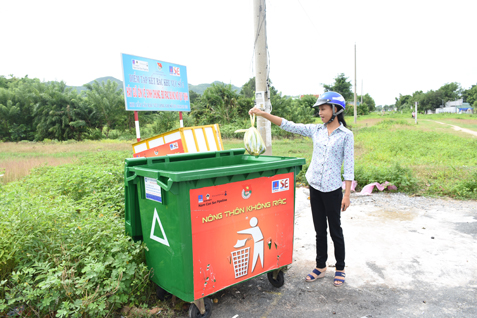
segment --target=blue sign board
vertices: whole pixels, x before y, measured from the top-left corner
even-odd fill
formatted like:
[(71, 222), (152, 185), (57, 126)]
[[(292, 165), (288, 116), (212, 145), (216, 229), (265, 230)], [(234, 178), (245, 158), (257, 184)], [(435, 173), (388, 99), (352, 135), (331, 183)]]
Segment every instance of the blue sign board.
[(126, 110), (133, 111), (190, 111), (190, 107), (189, 92), (187, 78), (187, 71), (185, 66), (157, 60), (125, 54), (121, 54), (124, 79), (124, 91)]

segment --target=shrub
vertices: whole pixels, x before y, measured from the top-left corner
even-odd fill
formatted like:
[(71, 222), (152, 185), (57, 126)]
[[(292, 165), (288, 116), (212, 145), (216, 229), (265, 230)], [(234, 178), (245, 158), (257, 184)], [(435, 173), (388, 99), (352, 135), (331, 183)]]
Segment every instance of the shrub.
[(378, 167), (380, 166), (357, 165), (355, 168), (355, 179), (358, 183), (358, 190), (368, 184), (376, 182), (383, 183), (387, 181), (396, 186), (399, 192), (404, 192), (411, 193), (417, 189), (418, 182), (410, 168), (404, 167), (397, 163), (390, 166), (386, 166)]
[(24, 315), (68, 317), (95, 317), (104, 316), (126, 304), (138, 304), (145, 301), (149, 273), (144, 262), (144, 244), (134, 242), (124, 234), (124, 195), (122, 174), (124, 153), (98, 153), (73, 164), (54, 167), (45, 166), (35, 169), (30, 176), (21, 181), (3, 185), (0, 194), (0, 288), (0, 315), (9, 313), (16, 308), (24, 308)]
[(121, 133), (119, 130), (113, 129), (114, 130), (110, 130), (108, 135), (108, 139), (118, 139), (120, 137)]
[[(418, 184), (418, 180), (414, 177), (411, 169), (403, 167), (396, 163), (392, 166), (378, 167), (372, 167), (359, 165), (355, 167), (355, 179), (358, 183), (357, 191), (360, 191), (365, 185), (376, 182), (383, 183), (387, 181), (396, 186), (399, 192), (413, 193), (417, 188)], [(305, 175), (309, 166), (309, 163), (304, 165), (302, 170), (297, 176), (296, 181), (301, 184), (308, 185)]]
[(456, 196), (462, 198), (470, 198), (477, 199), (477, 170), (476, 170), (468, 176), (468, 177), (458, 181), (456, 185), (452, 188), (451, 193)]
[(120, 141), (130, 141), (134, 140), (135, 143), (136, 141), (136, 134), (131, 133), (126, 131), (125, 133), (121, 135), (118, 139)]
[(296, 177), (296, 182), (301, 184), (307, 186), (309, 185), (305, 176), (308, 168), (309, 167), (309, 163), (303, 166), (301, 171), (300, 171)]
[(93, 140), (99, 140), (103, 138), (103, 136), (102, 131), (98, 128), (91, 128), (87, 130), (87, 131), (84, 135), (84, 139)]
[(179, 116), (177, 112), (172, 112), (165, 111), (161, 112), (158, 112), (154, 119), (154, 123), (152, 127), (152, 131), (153, 135), (152, 136), (161, 134), (172, 130), (179, 126)]

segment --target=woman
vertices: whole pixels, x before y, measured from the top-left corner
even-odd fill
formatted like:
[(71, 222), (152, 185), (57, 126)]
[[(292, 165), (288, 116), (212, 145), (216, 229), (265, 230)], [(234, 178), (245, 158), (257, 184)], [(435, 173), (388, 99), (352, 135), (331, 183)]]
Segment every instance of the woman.
[[(346, 106), (344, 98), (337, 92), (326, 92), (320, 96), (313, 107), (319, 107), (319, 115), (324, 124), (296, 124), (292, 122), (265, 112), (255, 107), (250, 110), (249, 114), (255, 114), (264, 118), (279, 126), (284, 130), (312, 138), (313, 144), (313, 152), (312, 159), (306, 174), (307, 181), (310, 185), (310, 200), (313, 219), (316, 235), (316, 268), (304, 278), (306, 282), (311, 282), (324, 277), (327, 269), (326, 262), (328, 257), (327, 248), (327, 224), (330, 229), (330, 234), (334, 244), (336, 264), (334, 286), (338, 287), (343, 285), (345, 281), (345, 247), (340, 218), (341, 211), (346, 211), (350, 204), (350, 196), (351, 184), (354, 177), (354, 142), (353, 133), (347, 128), (343, 115)], [(344, 163), (344, 169), (345, 191), (344, 196), (342, 189), (341, 168)]]

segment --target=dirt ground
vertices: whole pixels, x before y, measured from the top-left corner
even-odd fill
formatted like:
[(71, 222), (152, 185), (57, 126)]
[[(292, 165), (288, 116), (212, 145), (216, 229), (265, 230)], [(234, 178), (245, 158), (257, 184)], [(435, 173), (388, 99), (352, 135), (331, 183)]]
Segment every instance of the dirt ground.
[(469, 119), (451, 118), (446, 118), (445, 121), (449, 122), (456, 125), (466, 124), (469, 125), (477, 125), (477, 119)]
[(408, 196), (402, 194), (374, 193), (370, 196), (359, 196), (352, 193), (350, 208), (341, 215), (346, 245), (346, 285), (338, 288), (333, 286), (334, 267), (333, 244), (329, 238), (329, 251), (328, 270), (325, 278), (312, 283), (304, 283), (304, 276), (314, 268), (315, 249), (314, 232), (308, 198), (310, 190), (298, 187), (296, 195), (295, 229), (294, 236), (294, 262), (285, 274), (285, 285), (280, 288), (273, 288), (264, 274), (219, 292), (212, 296), (218, 301), (213, 306), (212, 317), (362, 317), (477, 317), (477, 201), (461, 201)]
[(447, 125), (451, 126), (454, 130), (459, 131), (461, 131), (472, 135), (477, 137), (477, 131), (472, 130), (464, 128), (454, 125), (443, 123), (444, 122), (434, 121), (436, 122), (443, 125)]

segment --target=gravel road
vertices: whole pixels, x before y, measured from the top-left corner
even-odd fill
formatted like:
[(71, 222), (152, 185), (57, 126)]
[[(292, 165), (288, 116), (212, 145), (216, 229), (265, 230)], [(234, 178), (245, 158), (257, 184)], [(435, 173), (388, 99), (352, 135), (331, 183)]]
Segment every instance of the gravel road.
[(325, 278), (312, 283), (304, 283), (304, 276), (314, 268), (314, 233), (308, 198), (310, 190), (298, 187), (296, 195), (294, 262), (285, 275), (285, 285), (280, 288), (272, 287), (264, 274), (219, 292), (212, 296), (218, 302), (214, 305), (212, 317), (369, 317), (477, 317), (477, 202), (409, 196), (402, 194), (374, 193), (370, 196), (351, 195), (351, 207), (341, 215), (346, 245), (346, 284), (339, 288), (333, 286), (334, 263), (332, 243), (329, 239), (329, 267)]

